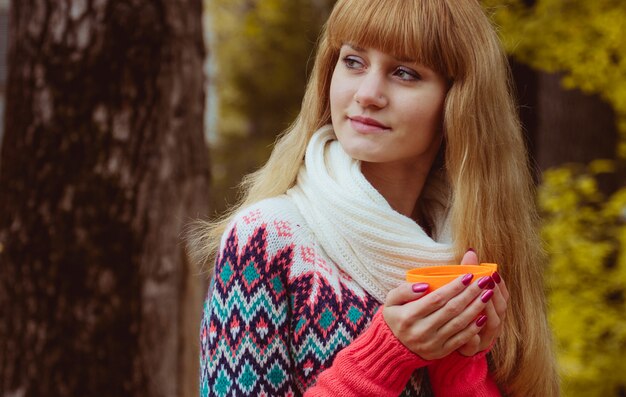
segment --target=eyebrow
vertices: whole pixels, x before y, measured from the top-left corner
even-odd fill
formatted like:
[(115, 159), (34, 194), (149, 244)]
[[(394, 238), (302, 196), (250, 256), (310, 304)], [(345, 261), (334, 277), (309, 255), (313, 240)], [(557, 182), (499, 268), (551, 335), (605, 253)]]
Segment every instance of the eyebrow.
[[(392, 56), (396, 61), (406, 63), (418, 63), (415, 59), (405, 58), (397, 58), (397, 57), (392, 55)], [(358, 52), (364, 52), (365, 50), (364, 48), (348, 43), (343, 44)]]

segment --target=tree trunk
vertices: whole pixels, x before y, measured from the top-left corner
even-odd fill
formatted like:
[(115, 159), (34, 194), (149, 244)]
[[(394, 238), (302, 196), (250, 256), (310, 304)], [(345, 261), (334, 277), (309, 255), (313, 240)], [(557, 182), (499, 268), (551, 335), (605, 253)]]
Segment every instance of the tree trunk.
[(618, 136), (613, 109), (596, 95), (587, 95), (578, 90), (567, 90), (562, 87), (561, 82), (562, 75), (556, 74), (538, 73), (539, 93), (537, 107), (537, 160), (543, 169), (562, 165), (569, 162), (586, 163), (599, 158), (615, 158)]
[[(531, 159), (536, 168), (536, 176), (539, 180), (542, 171), (572, 163), (586, 164), (597, 159), (616, 159), (616, 149), (619, 138), (616, 123), (616, 117), (612, 108), (598, 96), (586, 94), (576, 89), (565, 89), (561, 83), (562, 75), (538, 71), (512, 60), (512, 69), (515, 80), (518, 97), (520, 116), (526, 136)], [(623, 185), (623, 174), (619, 172), (597, 175), (600, 190), (609, 195)]]
[(186, 261), (179, 235), (187, 221), (208, 211), (208, 156), (203, 133), (203, 46), (201, 26), (201, 0), (80, 0), (66, 1), (22, 0), (12, 3), (5, 133), (0, 162), (0, 396), (183, 396), (197, 393), (196, 342), (203, 288), (201, 279)]

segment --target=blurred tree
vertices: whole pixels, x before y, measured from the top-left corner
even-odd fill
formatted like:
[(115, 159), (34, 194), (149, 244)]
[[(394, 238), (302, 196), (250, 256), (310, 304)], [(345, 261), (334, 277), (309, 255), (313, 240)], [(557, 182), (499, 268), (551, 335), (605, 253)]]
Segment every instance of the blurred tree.
[[(587, 94), (597, 94), (611, 106), (614, 112), (606, 117), (616, 116), (616, 122), (622, 138), (612, 137), (605, 124), (596, 125), (594, 146), (603, 145), (606, 140), (613, 143), (612, 158), (616, 154), (621, 158), (626, 158), (626, 2), (619, 0), (578, 1), (562, 0), (537, 0), (533, 7), (526, 7), (521, 0), (482, 0), (493, 13), (493, 18), (499, 28), (507, 50), (517, 59), (537, 69), (551, 73), (559, 73), (556, 80), (545, 82), (549, 86), (560, 80), (566, 89), (577, 89)], [(598, 107), (594, 106), (588, 117), (598, 119)], [(575, 118), (581, 116), (569, 111), (567, 117)], [(585, 145), (591, 152), (595, 149)], [(589, 107), (584, 104), (581, 109)], [(567, 145), (566, 139), (561, 142)]]
[(12, 4), (6, 120), (0, 167), (0, 395), (11, 396), (188, 396), (197, 394), (197, 336), (203, 284), (186, 260), (179, 240), (182, 227), (191, 218), (207, 212), (208, 182), (208, 157), (203, 132), (203, 85), (202, 65), (205, 54), (201, 26), (201, 0), (69, 1), (29, 0)]
[(558, 342), (560, 364), (564, 378), (562, 395), (572, 397), (620, 397), (626, 395), (626, 360), (626, 321), (623, 316), (626, 311), (626, 188), (608, 197), (601, 192), (597, 184), (598, 176), (607, 172), (612, 173), (613, 163), (598, 159), (587, 166), (580, 165), (556, 168), (546, 171), (538, 200), (544, 213), (545, 222), (542, 232), (550, 258), (550, 265), (547, 272), (547, 282), (550, 287), (549, 302), (551, 307), (550, 316)]
[[(626, 396), (624, 356), (626, 352), (626, 321), (623, 315), (626, 305), (626, 191), (624, 180), (626, 152), (626, 4), (620, 0), (600, 0), (592, 2), (561, 0), (537, 0), (531, 8), (516, 0), (482, 0), (490, 7), (508, 50), (516, 59), (541, 71), (537, 78), (537, 143), (540, 162), (546, 167), (557, 167), (546, 171), (540, 188), (539, 203), (544, 215), (542, 231), (550, 261), (547, 276), (549, 291), (550, 316), (559, 348), (558, 354), (563, 376), (563, 395), (575, 397)], [(590, 96), (582, 93), (596, 95), (605, 100), (604, 104)], [(591, 160), (601, 156), (604, 160)]]
[(306, 82), (307, 66), (320, 28), (333, 2), (329, 0), (207, 0), (214, 30), (214, 52), (217, 62), (217, 78), (215, 82), (219, 98), (218, 115), (218, 138), (213, 156), (215, 209), (220, 210), (234, 201), (235, 193), (234, 187), (243, 176), (263, 164), (269, 155), (276, 136), (285, 129), (297, 115)]

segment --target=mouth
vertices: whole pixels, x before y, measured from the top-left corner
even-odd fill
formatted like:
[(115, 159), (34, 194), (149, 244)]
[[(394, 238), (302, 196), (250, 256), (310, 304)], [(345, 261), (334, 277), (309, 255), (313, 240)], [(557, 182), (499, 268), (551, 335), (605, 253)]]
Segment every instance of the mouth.
[(374, 119), (368, 117), (360, 116), (349, 116), (348, 118), (350, 121), (353, 128), (359, 132), (367, 133), (370, 132), (378, 132), (390, 129), (389, 127), (378, 121)]

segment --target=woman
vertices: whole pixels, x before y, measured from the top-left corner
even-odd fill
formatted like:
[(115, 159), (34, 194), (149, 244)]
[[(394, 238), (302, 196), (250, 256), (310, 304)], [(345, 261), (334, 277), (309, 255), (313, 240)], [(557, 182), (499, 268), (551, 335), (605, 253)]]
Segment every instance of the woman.
[[(217, 252), (214, 274), (205, 305), (201, 334), (201, 395), (343, 395), (544, 396), (558, 395), (558, 385), (544, 305), (541, 258), (535, 228), (532, 185), (523, 141), (510, 92), (508, 67), (496, 35), (476, 0), (338, 0), (319, 40), (315, 63), (298, 118), (277, 143), (267, 164), (243, 182), (243, 200), (220, 221), (197, 228), (190, 250), (203, 264)], [(427, 285), (403, 282), (406, 269), (429, 265), (478, 262), (478, 257), (499, 264), (499, 273), (472, 284), (468, 274), (429, 294)]]

